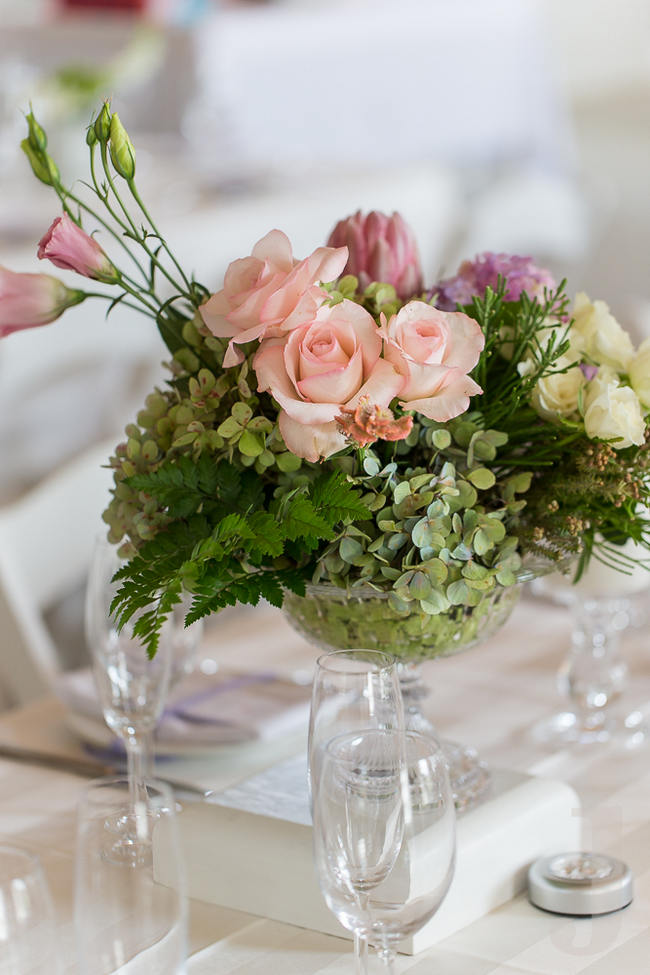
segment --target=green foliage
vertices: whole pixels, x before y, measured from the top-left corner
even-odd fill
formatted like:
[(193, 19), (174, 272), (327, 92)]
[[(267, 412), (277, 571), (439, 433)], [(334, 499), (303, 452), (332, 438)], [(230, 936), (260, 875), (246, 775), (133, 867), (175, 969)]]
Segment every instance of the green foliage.
[(355, 489), (340, 471), (329, 472), (275, 499), (252, 469), (241, 469), (225, 459), (216, 462), (206, 453), (195, 461), (188, 455), (164, 461), (156, 470), (126, 478), (127, 488), (153, 498), (166, 517), (165, 527), (144, 543), (117, 576), (123, 583), (113, 605), (122, 624), (139, 611), (147, 609), (136, 621), (137, 632), (153, 656), (157, 648), (161, 626), (185, 587), (193, 596), (186, 623), (238, 602), (256, 604), (262, 597), (280, 606), (284, 589), (304, 593), (304, 556), (332, 538), (347, 520), (370, 515)]

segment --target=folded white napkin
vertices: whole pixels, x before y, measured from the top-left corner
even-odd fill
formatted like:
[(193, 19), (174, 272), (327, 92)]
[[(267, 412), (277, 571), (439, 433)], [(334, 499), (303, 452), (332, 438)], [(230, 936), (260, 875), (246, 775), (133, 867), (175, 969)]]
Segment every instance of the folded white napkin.
[[(256, 740), (268, 740), (301, 730), (308, 721), (311, 688), (273, 672), (228, 672), (219, 670), (215, 675), (206, 675), (199, 671), (187, 677), (171, 691), (156, 733), (156, 743), (194, 746), (228, 744)], [(64, 673), (57, 683), (57, 693), (65, 705), (78, 714), (102, 720), (102, 714), (91, 668)]]

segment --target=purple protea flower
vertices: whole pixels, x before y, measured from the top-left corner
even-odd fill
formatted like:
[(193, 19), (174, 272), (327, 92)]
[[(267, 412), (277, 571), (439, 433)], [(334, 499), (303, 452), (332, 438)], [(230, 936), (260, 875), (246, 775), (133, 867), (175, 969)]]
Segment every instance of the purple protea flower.
[(548, 271), (535, 265), (531, 258), (500, 253), (484, 252), (471, 261), (464, 261), (455, 276), (440, 281), (432, 291), (432, 295), (437, 294), (436, 304), (438, 308), (448, 311), (454, 310), (458, 304), (463, 305), (469, 304), (475, 295), (483, 297), (487, 285), (496, 290), (499, 274), (507, 281), (505, 300), (516, 301), (524, 291), (531, 297), (543, 297), (544, 289), (553, 289), (555, 285), (554, 279)]

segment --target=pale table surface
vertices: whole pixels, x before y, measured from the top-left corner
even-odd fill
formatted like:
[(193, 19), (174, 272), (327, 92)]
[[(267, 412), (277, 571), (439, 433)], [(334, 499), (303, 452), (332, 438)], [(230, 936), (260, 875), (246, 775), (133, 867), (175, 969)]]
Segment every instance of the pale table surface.
[[(578, 791), (582, 802), (584, 847), (618, 856), (629, 863), (635, 875), (635, 900), (625, 911), (594, 919), (573, 919), (545, 913), (532, 907), (522, 895), (416, 957), (400, 956), (397, 971), (420, 975), (639, 975), (650, 972), (650, 741), (639, 733), (591, 746), (551, 746), (537, 742), (530, 731), (561, 706), (555, 687), (555, 671), (568, 644), (572, 621), (568, 610), (527, 598), (519, 604), (507, 626), (487, 643), (467, 653), (426, 665), (426, 676), (433, 691), (428, 710), (445, 735), (478, 746), (488, 763), (566, 780)], [(351, 942), (194, 901), (190, 910), (190, 975), (344, 975), (353, 971)], [(66, 972), (74, 972), (72, 909), (75, 806), (86, 782), (71, 775), (0, 760), (0, 842), (23, 846), (41, 855), (55, 901)], [(275, 611), (267, 608), (226, 616), (211, 627), (210, 644), (219, 660), (247, 669), (272, 666), (288, 672), (311, 670), (315, 655)], [(160, 773), (220, 787), (241, 779), (305, 744), (295, 737), (271, 747), (241, 746), (198, 760), (177, 759), (162, 766)], [(80, 745), (65, 726), (62, 706), (52, 697), (0, 717), (0, 741), (40, 747), (67, 754), (82, 754)], [(622, 645), (632, 673), (623, 701), (626, 711), (650, 712), (650, 660), (647, 625), (627, 630)]]

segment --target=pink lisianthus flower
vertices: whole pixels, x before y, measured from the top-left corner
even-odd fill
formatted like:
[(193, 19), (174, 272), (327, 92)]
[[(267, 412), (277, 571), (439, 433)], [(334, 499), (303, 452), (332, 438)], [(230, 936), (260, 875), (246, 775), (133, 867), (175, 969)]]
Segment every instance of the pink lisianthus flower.
[(413, 416), (402, 416), (397, 420), (391, 410), (370, 402), (369, 397), (363, 395), (354, 408), (343, 407), (340, 415), (336, 417), (337, 422), (348, 438), (360, 446), (367, 446), (375, 442), (379, 439), (391, 442), (406, 439), (411, 431), (413, 424)]
[(300, 262), (294, 260), (290, 241), (284, 233), (273, 229), (254, 246), (251, 256), (232, 262), (226, 271), (223, 288), (199, 308), (205, 324), (214, 335), (231, 339), (223, 361), (225, 368), (235, 365), (243, 360), (243, 353), (234, 346), (259, 339), (279, 335), (293, 327), (297, 308), (301, 305), (299, 317), (306, 310), (314, 312), (325, 297), (317, 284), (333, 281), (340, 275), (347, 259), (347, 250), (322, 247)]
[(484, 334), (477, 322), (461, 312), (443, 312), (422, 301), (411, 301), (387, 322), (383, 316), (381, 330), (385, 342), (384, 356), (404, 378), (404, 384), (399, 394), (401, 408), (416, 411), (433, 420), (445, 422), (466, 411), (469, 405), (469, 397), (482, 392), (481, 388), (468, 374), (477, 363), (485, 342)]
[(402, 301), (422, 291), (422, 275), (417, 245), (412, 230), (397, 212), (389, 216), (375, 210), (365, 216), (358, 210), (354, 215), (340, 221), (329, 236), (328, 245), (334, 247), (348, 247), (349, 256), (344, 272), (356, 276), (363, 291), (373, 281), (392, 284)]
[(38, 259), (50, 259), (54, 265), (63, 269), (73, 271), (90, 278), (111, 283), (118, 280), (118, 273), (106, 254), (93, 238), (87, 235), (65, 212), (61, 217), (56, 218), (38, 245)]
[(366, 310), (352, 301), (345, 300), (333, 306), (323, 305), (284, 335), (263, 340), (253, 362), (259, 391), (268, 391), (282, 408), (279, 417), (279, 428), (288, 449), (297, 456), (313, 462), (326, 458), (347, 446), (347, 440), (336, 418), (346, 409), (353, 410), (363, 397), (383, 408), (399, 393), (404, 381), (392, 364), (381, 358), (382, 339), (374, 319)]
[(50, 275), (29, 273), (17, 273), (0, 266), (0, 338), (13, 332), (43, 325), (53, 321), (61, 315), (65, 309), (84, 300), (84, 292), (69, 289), (58, 279)]
[(452, 311), (459, 305), (470, 304), (473, 296), (483, 296), (488, 285), (496, 291), (499, 275), (506, 280), (505, 300), (516, 302), (524, 291), (532, 298), (542, 298), (545, 289), (552, 290), (556, 287), (555, 282), (549, 271), (534, 264), (532, 258), (500, 253), (485, 252), (479, 255), (472, 261), (464, 261), (455, 275), (439, 282), (432, 291), (432, 295), (437, 295), (436, 302), (437, 307), (444, 310)]

